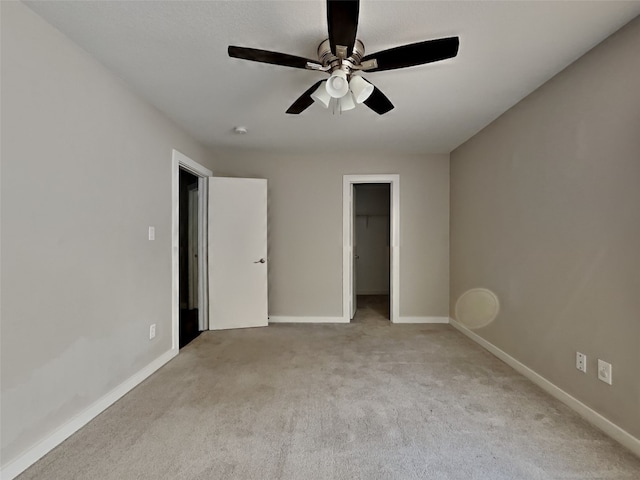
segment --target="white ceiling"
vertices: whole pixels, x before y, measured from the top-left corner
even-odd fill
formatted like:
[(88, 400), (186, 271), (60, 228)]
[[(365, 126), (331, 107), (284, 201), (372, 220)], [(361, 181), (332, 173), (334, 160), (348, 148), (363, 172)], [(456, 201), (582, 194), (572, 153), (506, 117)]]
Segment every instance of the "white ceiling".
[[(640, 13), (640, 2), (594, 1), (469, 1), (361, 1), (358, 35), (369, 53), (416, 41), (455, 35), (460, 37), (459, 56), (443, 62), (400, 70), (365, 74), (397, 107), (381, 117), (364, 106), (337, 116), (315, 104), (298, 116), (285, 114), (285, 110), (306, 89), (324, 76), (320, 73), (228, 58), (227, 45), (247, 46), (315, 58), (318, 44), (327, 37), (325, 1), (321, 0), (305, 1), (170, 1), (26, 2), (30, 7), (118, 75), (136, 91), (207, 146), (222, 148), (255, 148), (279, 152), (357, 150), (370, 151), (448, 153), (554, 75)], [(241, 136), (231, 133), (235, 125), (247, 126), (249, 133)]]

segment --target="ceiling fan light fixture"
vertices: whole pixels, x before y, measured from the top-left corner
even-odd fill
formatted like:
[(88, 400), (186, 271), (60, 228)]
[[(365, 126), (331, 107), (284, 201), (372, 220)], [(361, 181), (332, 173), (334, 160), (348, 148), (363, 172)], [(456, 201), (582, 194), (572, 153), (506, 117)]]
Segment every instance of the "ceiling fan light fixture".
[(326, 90), (331, 97), (336, 98), (341, 98), (345, 96), (349, 90), (349, 84), (347, 80), (347, 75), (345, 71), (339, 69), (334, 71), (333, 71), (329, 79), (326, 83)]
[(339, 99), (338, 98), (339, 107), (339, 111), (342, 112), (354, 109), (356, 106), (353, 96), (350, 92), (346, 92), (348, 93)]
[(353, 75), (349, 84), (350, 89), (353, 94), (354, 99), (356, 103), (360, 104), (367, 100), (374, 91), (374, 86), (363, 78), (357, 75)]
[(332, 97), (327, 90), (326, 83), (324, 80), (318, 87), (311, 95), (311, 97), (316, 103), (320, 103), (324, 108), (328, 108)]

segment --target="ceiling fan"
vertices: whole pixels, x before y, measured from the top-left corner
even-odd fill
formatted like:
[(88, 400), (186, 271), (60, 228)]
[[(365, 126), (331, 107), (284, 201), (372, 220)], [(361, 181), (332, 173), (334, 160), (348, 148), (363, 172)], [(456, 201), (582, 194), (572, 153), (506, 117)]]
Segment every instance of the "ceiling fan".
[(381, 116), (395, 107), (381, 91), (356, 73), (360, 71), (375, 72), (415, 66), (451, 58), (457, 55), (459, 44), (459, 37), (449, 37), (409, 44), (366, 55), (363, 42), (356, 38), (359, 14), (359, 0), (327, 0), (328, 39), (324, 40), (318, 47), (318, 60), (314, 60), (287, 54), (265, 50), (235, 46), (228, 46), (228, 56), (247, 60), (296, 68), (321, 71), (330, 75), (329, 79), (316, 82), (295, 101), (285, 113), (292, 114), (300, 114), (316, 101), (327, 109), (334, 98), (340, 111), (350, 110), (357, 104), (363, 103)]

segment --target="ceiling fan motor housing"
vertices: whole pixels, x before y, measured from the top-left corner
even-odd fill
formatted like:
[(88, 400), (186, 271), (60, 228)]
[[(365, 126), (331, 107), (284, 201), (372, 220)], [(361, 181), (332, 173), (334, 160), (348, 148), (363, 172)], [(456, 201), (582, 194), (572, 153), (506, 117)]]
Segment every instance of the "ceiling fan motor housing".
[(329, 73), (339, 69), (344, 70), (347, 75), (350, 75), (355, 66), (359, 65), (364, 56), (365, 50), (362, 40), (356, 39), (353, 49), (353, 53), (348, 58), (342, 59), (335, 55), (331, 50), (329, 39), (325, 39), (318, 47), (318, 57), (323, 66), (330, 67)]

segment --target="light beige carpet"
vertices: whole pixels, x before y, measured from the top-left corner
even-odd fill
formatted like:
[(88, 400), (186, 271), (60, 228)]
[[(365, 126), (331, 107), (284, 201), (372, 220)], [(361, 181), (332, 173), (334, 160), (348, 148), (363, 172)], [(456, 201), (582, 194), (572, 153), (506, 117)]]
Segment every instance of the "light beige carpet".
[(447, 325), (391, 325), (372, 308), (361, 308), (356, 322), (346, 325), (276, 325), (260, 329), (204, 333), (163, 368), (20, 476), (20, 480), (35, 479), (292, 479), (465, 479), (509, 480), (534, 479), (640, 479), (640, 460), (585, 422), (573, 412)]

